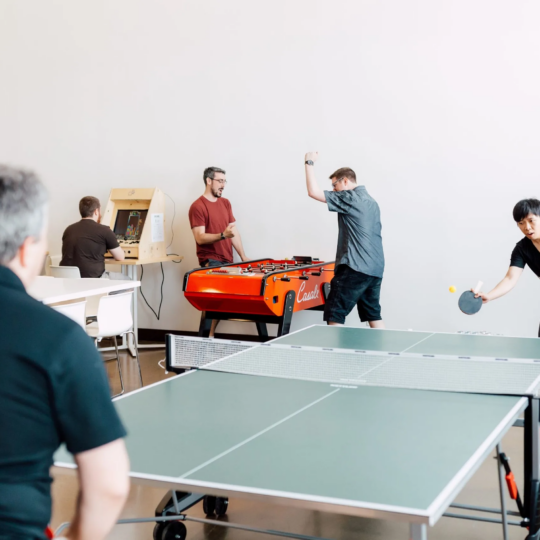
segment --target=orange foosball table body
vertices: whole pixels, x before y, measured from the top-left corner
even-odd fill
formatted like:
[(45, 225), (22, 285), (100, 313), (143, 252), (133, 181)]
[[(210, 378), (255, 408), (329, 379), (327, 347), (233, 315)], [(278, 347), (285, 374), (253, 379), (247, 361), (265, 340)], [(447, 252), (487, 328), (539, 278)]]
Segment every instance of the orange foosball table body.
[(289, 332), (293, 313), (307, 309), (322, 310), (329, 290), (329, 284), (334, 274), (334, 262), (324, 262), (308, 257), (295, 257), (290, 260), (261, 259), (247, 262), (227, 264), (217, 267), (203, 267), (186, 273), (184, 280), (184, 293), (187, 300), (202, 313), (199, 335), (208, 335), (211, 320), (244, 320), (256, 322), (260, 337), (267, 337), (266, 323), (274, 323), (279, 325), (278, 336)]

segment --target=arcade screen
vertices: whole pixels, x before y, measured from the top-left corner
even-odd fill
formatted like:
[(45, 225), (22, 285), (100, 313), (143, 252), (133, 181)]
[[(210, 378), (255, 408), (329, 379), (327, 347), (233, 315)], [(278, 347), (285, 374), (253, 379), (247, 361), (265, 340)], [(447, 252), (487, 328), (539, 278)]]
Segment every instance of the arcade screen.
[(139, 240), (142, 233), (148, 210), (119, 210), (117, 214), (116, 221), (114, 227), (114, 233), (119, 237), (132, 240)]

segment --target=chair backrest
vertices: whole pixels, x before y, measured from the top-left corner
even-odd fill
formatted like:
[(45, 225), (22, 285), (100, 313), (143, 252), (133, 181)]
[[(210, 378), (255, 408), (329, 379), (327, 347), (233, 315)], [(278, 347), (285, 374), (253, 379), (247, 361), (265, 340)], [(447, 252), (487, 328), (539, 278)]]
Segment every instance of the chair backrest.
[(50, 265), (50, 272), (52, 277), (59, 278), (65, 278), (80, 279), (81, 277), (80, 271), (78, 267), (70, 266), (60, 266)]
[(133, 297), (133, 291), (127, 293), (100, 297), (97, 315), (98, 332), (99, 336), (106, 337), (120, 335), (132, 329), (133, 327), (133, 319), (131, 309), (131, 305)]
[(86, 317), (85, 313), (86, 307), (86, 301), (79, 301), (81, 302), (76, 302), (60, 304), (51, 306), (54, 310), (70, 318), (76, 322), (82, 327), (85, 328), (86, 326)]
[(49, 255), (50, 259), (50, 264), (55, 266), (59, 266), (62, 259), (62, 255)]

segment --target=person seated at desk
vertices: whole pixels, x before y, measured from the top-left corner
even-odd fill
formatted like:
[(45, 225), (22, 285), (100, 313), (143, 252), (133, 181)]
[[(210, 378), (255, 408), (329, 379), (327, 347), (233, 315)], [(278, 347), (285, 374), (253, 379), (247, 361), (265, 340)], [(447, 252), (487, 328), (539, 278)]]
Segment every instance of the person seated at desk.
[(86, 539), (103, 540), (113, 527), (129, 493), (129, 461), (123, 440), (125, 430), (111, 401), (107, 377), (102, 360), (92, 341), (78, 324), (31, 297), (26, 291), (39, 273), (46, 255), (47, 221), (47, 195), (43, 184), (30, 172), (0, 165), (0, 325), (0, 539), (45, 539), (45, 530), (51, 518), (51, 481), (50, 471), (55, 453), (62, 443), (73, 455), (78, 468), (79, 490), (76, 508), (69, 531), (65, 536), (70, 540)]
[[(96, 197), (86, 196), (79, 202), (79, 209), (82, 220), (67, 227), (62, 238), (62, 259), (59, 266), (74, 266), (79, 267), (82, 278), (118, 277), (114, 275), (107, 275), (105, 271), (105, 254), (109, 251), (115, 261), (123, 261), (125, 257), (124, 252), (120, 246), (114, 233), (109, 227), (100, 224), (101, 216), (101, 207), (100, 202)], [(120, 280), (123, 277), (118, 273)]]

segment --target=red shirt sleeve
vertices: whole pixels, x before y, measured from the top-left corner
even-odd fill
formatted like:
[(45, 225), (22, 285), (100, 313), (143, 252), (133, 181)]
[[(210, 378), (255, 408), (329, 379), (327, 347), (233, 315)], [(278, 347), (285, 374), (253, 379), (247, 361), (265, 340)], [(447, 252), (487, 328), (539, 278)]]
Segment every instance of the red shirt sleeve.
[(227, 200), (229, 217), (229, 224), (231, 223), (235, 223), (236, 221), (232, 211), (232, 206), (229, 200)]
[(207, 214), (206, 209), (203, 203), (199, 199), (191, 205), (189, 212), (189, 216), (190, 224), (191, 228), (202, 226), (206, 226), (207, 220)]

